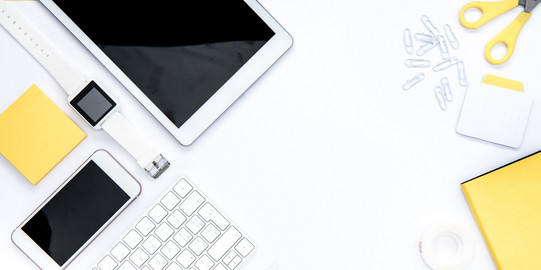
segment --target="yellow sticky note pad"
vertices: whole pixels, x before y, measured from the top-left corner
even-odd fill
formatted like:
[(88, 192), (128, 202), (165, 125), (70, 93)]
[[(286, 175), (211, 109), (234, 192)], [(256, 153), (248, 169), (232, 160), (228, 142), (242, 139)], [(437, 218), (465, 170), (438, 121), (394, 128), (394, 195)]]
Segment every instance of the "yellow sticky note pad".
[(69, 118), (36, 86), (32, 85), (28, 90), (0, 115), (0, 153), (18, 169), (34, 186), (46, 175), (86, 137), (85, 133)]

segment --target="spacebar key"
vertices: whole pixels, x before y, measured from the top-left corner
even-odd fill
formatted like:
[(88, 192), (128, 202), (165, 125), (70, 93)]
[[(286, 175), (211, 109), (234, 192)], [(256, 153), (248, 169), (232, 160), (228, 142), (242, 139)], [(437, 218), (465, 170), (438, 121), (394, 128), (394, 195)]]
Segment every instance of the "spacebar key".
[(216, 261), (218, 261), (241, 237), (242, 236), (240, 232), (235, 228), (232, 225), (217, 242), (208, 250), (208, 254)]

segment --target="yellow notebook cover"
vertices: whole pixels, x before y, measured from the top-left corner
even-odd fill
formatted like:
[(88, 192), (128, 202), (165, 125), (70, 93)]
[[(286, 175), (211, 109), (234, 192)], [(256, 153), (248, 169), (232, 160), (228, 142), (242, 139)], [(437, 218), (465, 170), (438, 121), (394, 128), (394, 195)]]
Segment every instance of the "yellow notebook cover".
[(470, 207), (498, 269), (503, 270), (524, 270), (541, 269), (541, 151), (531, 155), (465, 182), (461, 186)]
[(18, 169), (34, 186), (47, 174), (85, 138), (86, 134), (69, 118), (36, 86), (32, 85), (28, 90), (0, 115), (0, 153)]

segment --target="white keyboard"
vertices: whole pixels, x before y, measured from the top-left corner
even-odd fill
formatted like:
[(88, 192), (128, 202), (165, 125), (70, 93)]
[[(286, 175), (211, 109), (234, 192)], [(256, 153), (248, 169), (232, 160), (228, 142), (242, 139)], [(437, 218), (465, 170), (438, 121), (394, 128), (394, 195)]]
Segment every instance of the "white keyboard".
[(242, 262), (252, 253), (255, 248), (254, 244), (222, 213), (192, 184), (184, 177), (182, 177), (168, 189), (164, 194), (127, 232), (94, 266), (93, 270), (130, 270), (134, 269), (155, 270), (177, 270), (181, 269), (194, 270), (230, 270), (237, 269)]

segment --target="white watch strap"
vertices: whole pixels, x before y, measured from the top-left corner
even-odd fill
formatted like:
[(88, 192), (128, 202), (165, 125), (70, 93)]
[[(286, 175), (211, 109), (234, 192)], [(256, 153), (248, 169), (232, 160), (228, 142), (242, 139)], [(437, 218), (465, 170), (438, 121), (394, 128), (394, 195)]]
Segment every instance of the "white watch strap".
[(48, 41), (16, 10), (3, 0), (0, 0), (0, 24), (46, 69), (70, 96), (76, 92), (82, 89), (86, 81), (83, 75), (75, 69), (69, 61), (53, 49)]
[[(47, 40), (16, 10), (3, 0), (0, 0), (0, 24), (48, 71), (67, 93), (70, 97), (82, 90), (86, 83), (85, 77), (65, 58), (61, 54), (57, 53)], [(116, 111), (110, 114), (102, 125), (102, 128), (109, 134), (137, 160), (138, 164), (148, 172), (152, 177), (156, 178), (169, 167), (169, 163), (158, 151), (153, 148), (151, 144)]]
[(155, 178), (156, 178), (169, 167), (169, 163), (153, 146), (149, 141), (145, 138), (117, 111), (114, 111), (107, 117), (101, 126), (103, 130), (104, 130), (112, 137), (137, 160), (138, 164), (148, 172)]

